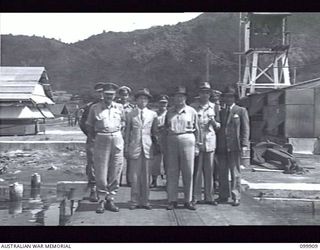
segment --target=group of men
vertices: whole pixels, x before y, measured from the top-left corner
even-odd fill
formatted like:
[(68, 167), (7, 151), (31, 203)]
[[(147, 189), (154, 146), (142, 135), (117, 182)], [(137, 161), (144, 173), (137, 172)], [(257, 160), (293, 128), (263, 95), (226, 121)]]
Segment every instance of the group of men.
[[(127, 183), (131, 188), (131, 199), (129, 208), (133, 210), (139, 208), (152, 209), (149, 198), (150, 186), (157, 186), (157, 179), (160, 174), (160, 166), (163, 165), (167, 180), (166, 187), (168, 198), (167, 210), (178, 208), (178, 194), (179, 180), (181, 171), (184, 196), (184, 208), (196, 211), (196, 203), (204, 203), (214, 205), (221, 203), (227, 203), (231, 196), (233, 206), (238, 206), (240, 202), (240, 154), (249, 148), (249, 121), (246, 109), (235, 105), (236, 91), (229, 87), (222, 95), (222, 104), (210, 102), (210, 98), (214, 92), (208, 82), (200, 83), (198, 100), (187, 106), (187, 92), (185, 87), (179, 85), (172, 94), (172, 106), (168, 108), (169, 99), (168, 95), (161, 95), (158, 100), (158, 108), (157, 112), (148, 108), (148, 104), (152, 97), (150, 91), (145, 88), (137, 91), (134, 95), (135, 105), (129, 103), (131, 88), (124, 86), (120, 87), (113, 83), (99, 83), (95, 85), (95, 89), (99, 95), (100, 100), (95, 103), (89, 103), (85, 109), (80, 124), (81, 128), (87, 136), (87, 172), (89, 183), (93, 183), (90, 200), (99, 202), (96, 213), (103, 213), (106, 209), (117, 213), (119, 209), (113, 201), (121, 182), (123, 166), (126, 166), (126, 175)], [(219, 178), (219, 198), (215, 200), (215, 182)], [(202, 180), (204, 180), (204, 199), (202, 199)], [(116, 92), (120, 95), (120, 100), (115, 102)]]

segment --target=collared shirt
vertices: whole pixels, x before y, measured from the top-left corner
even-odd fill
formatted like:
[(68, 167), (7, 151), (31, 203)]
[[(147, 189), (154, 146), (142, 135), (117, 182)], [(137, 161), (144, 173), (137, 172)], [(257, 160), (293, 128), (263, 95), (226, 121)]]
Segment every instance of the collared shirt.
[(114, 132), (120, 131), (121, 129), (124, 125), (125, 120), (125, 116), (122, 105), (112, 102), (110, 106), (106, 107), (105, 103), (102, 101), (98, 103), (93, 105), (90, 109), (88, 117), (86, 124), (89, 126), (93, 127), (95, 132), (99, 133), (99, 132), (103, 133)]
[(204, 105), (202, 105), (198, 102), (195, 103), (190, 105), (197, 111), (198, 115), (198, 119), (200, 127), (201, 130), (205, 130), (214, 131), (214, 127), (213, 126), (210, 122), (210, 120), (215, 120), (216, 115), (215, 110), (215, 104), (214, 104), (210, 102)]
[(163, 127), (165, 124), (165, 119), (167, 112), (167, 110), (165, 110), (161, 113), (160, 114), (158, 110), (157, 115), (157, 120), (158, 128), (163, 128)]
[(198, 122), (197, 113), (194, 108), (191, 107), (187, 105), (180, 110), (178, 112), (174, 107), (169, 109), (166, 115), (165, 124), (166, 127), (169, 134), (178, 134), (195, 132), (198, 128), (197, 124)]
[(201, 149), (202, 151), (209, 152), (215, 150), (216, 144), (215, 140), (216, 140), (215, 130), (214, 129), (218, 121), (216, 115), (217, 115), (215, 111), (216, 107), (214, 103), (210, 102), (204, 105), (203, 106), (200, 102), (196, 102), (190, 105), (196, 110), (198, 114), (199, 132), (199, 137), (200, 141), (203, 145)]
[(135, 107), (134, 105), (129, 102), (126, 103), (121, 105), (123, 105), (124, 112), (126, 113), (126, 114), (132, 111)]

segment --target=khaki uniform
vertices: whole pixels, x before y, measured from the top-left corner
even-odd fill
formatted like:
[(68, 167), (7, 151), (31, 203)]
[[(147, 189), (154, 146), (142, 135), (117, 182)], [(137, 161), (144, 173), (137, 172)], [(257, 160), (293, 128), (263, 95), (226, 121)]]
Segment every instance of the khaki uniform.
[(216, 146), (215, 119), (216, 119), (215, 104), (210, 102), (203, 106), (198, 102), (191, 105), (196, 110), (198, 114), (200, 143), (202, 144), (199, 149), (199, 155), (196, 157), (195, 162), (193, 199), (194, 201), (198, 201), (202, 200), (202, 180), (204, 176), (204, 195), (206, 201), (214, 201), (214, 187), (213, 183), (214, 161), (214, 157)]
[(88, 103), (85, 108), (80, 120), (79, 125), (80, 128), (87, 137), (86, 144), (86, 156), (87, 160), (86, 171), (87, 176), (90, 183), (95, 182), (94, 168), (93, 159), (93, 155), (94, 139), (89, 135), (87, 125), (86, 127), (86, 122), (88, 117), (89, 111), (92, 105), (96, 103), (90, 102), (92, 103)]
[(155, 155), (153, 160), (152, 167), (151, 175), (156, 176), (161, 175), (162, 173), (162, 165), (165, 173), (166, 171), (167, 162), (166, 153), (166, 131), (164, 126), (165, 124), (165, 119), (167, 112), (167, 110), (166, 110), (160, 114), (158, 112), (157, 121), (157, 128), (158, 133), (157, 137), (160, 148), (160, 152), (156, 155)]
[(112, 102), (112, 104), (107, 108), (103, 101), (93, 105), (90, 109), (86, 124), (94, 129), (95, 134), (93, 159), (97, 189), (99, 197), (104, 196), (109, 200), (112, 200), (119, 187), (120, 175), (123, 164), (123, 155), (124, 143), (121, 130), (125, 122), (125, 116), (123, 110), (122, 105)]
[(192, 198), (193, 175), (194, 167), (195, 148), (196, 138), (198, 142), (198, 123), (197, 112), (190, 106), (187, 105), (178, 112), (174, 107), (168, 110), (166, 117), (165, 125), (167, 129), (167, 149), (169, 153), (167, 155), (168, 162), (167, 175), (168, 183), (167, 181), (168, 201), (171, 202), (176, 202), (178, 197), (178, 188), (180, 172), (181, 170), (183, 181), (185, 202), (191, 202)]
[(130, 169), (131, 191), (131, 202), (135, 205), (148, 205), (149, 201), (149, 186), (150, 162), (153, 156), (152, 147), (153, 144), (152, 137), (156, 135), (156, 122), (157, 114), (153, 111), (147, 108), (141, 110), (136, 108), (127, 115), (125, 132), (126, 152), (128, 152), (131, 170)]

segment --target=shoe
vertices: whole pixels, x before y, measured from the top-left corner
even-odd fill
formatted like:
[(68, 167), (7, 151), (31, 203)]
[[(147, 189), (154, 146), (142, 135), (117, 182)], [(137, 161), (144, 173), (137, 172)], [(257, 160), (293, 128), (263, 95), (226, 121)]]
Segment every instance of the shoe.
[(96, 213), (100, 214), (104, 213), (105, 209), (105, 201), (103, 200), (102, 199), (99, 203), (97, 210), (96, 208)]
[(186, 202), (184, 205), (184, 207), (190, 210), (196, 210), (196, 209), (195, 205), (191, 202)]
[(219, 198), (215, 201), (218, 202), (216, 203), (223, 204), (228, 202), (228, 198)]
[(236, 200), (233, 200), (232, 206), (239, 206), (240, 204), (240, 200), (238, 199), (234, 199)]
[(213, 206), (217, 206), (218, 204), (218, 202), (214, 200), (212, 201), (206, 201), (206, 204), (213, 205)]
[(141, 207), (147, 210), (152, 210), (152, 206), (149, 204), (145, 205), (144, 205)]
[(105, 204), (105, 209), (113, 212), (119, 212), (119, 208), (116, 206), (112, 200), (107, 200)]
[(138, 208), (139, 208), (139, 206), (134, 204), (130, 205), (129, 208), (130, 210), (134, 210)]
[(99, 200), (98, 195), (97, 197), (97, 192), (95, 190), (91, 190), (90, 192), (89, 201), (92, 202), (98, 202)]
[(178, 206), (177, 202), (170, 202), (168, 206), (167, 205), (167, 210), (173, 210), (173, 209), (178, 207)]

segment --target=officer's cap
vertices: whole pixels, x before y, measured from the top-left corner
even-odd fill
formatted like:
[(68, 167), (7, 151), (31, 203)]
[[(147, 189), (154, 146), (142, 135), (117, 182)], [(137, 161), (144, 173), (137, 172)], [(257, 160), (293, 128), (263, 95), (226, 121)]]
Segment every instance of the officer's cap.
[(105, 83), (103, 86), (103, 92), (105, 93), (109, 93), (113, 94), (116, 93), (116, 92), (119, 87), (118, 85), (114, 83), (108, 82), (109, 83)]
[(166, 95), (160, 95), (158, 102), (168, 102), (169, 101), (169, 97)]
[(106, 84), (103, 82), (100, 82), (96, 83), (94, 87), (95, 91), (100, 92), (104, 91), (103, 90), (103, 86)]
[(129, 94), (130, 95), (132, 91), (129, 87), (125, 86), (121, 86), (118, 91), (120, 95), (123, 94)]

